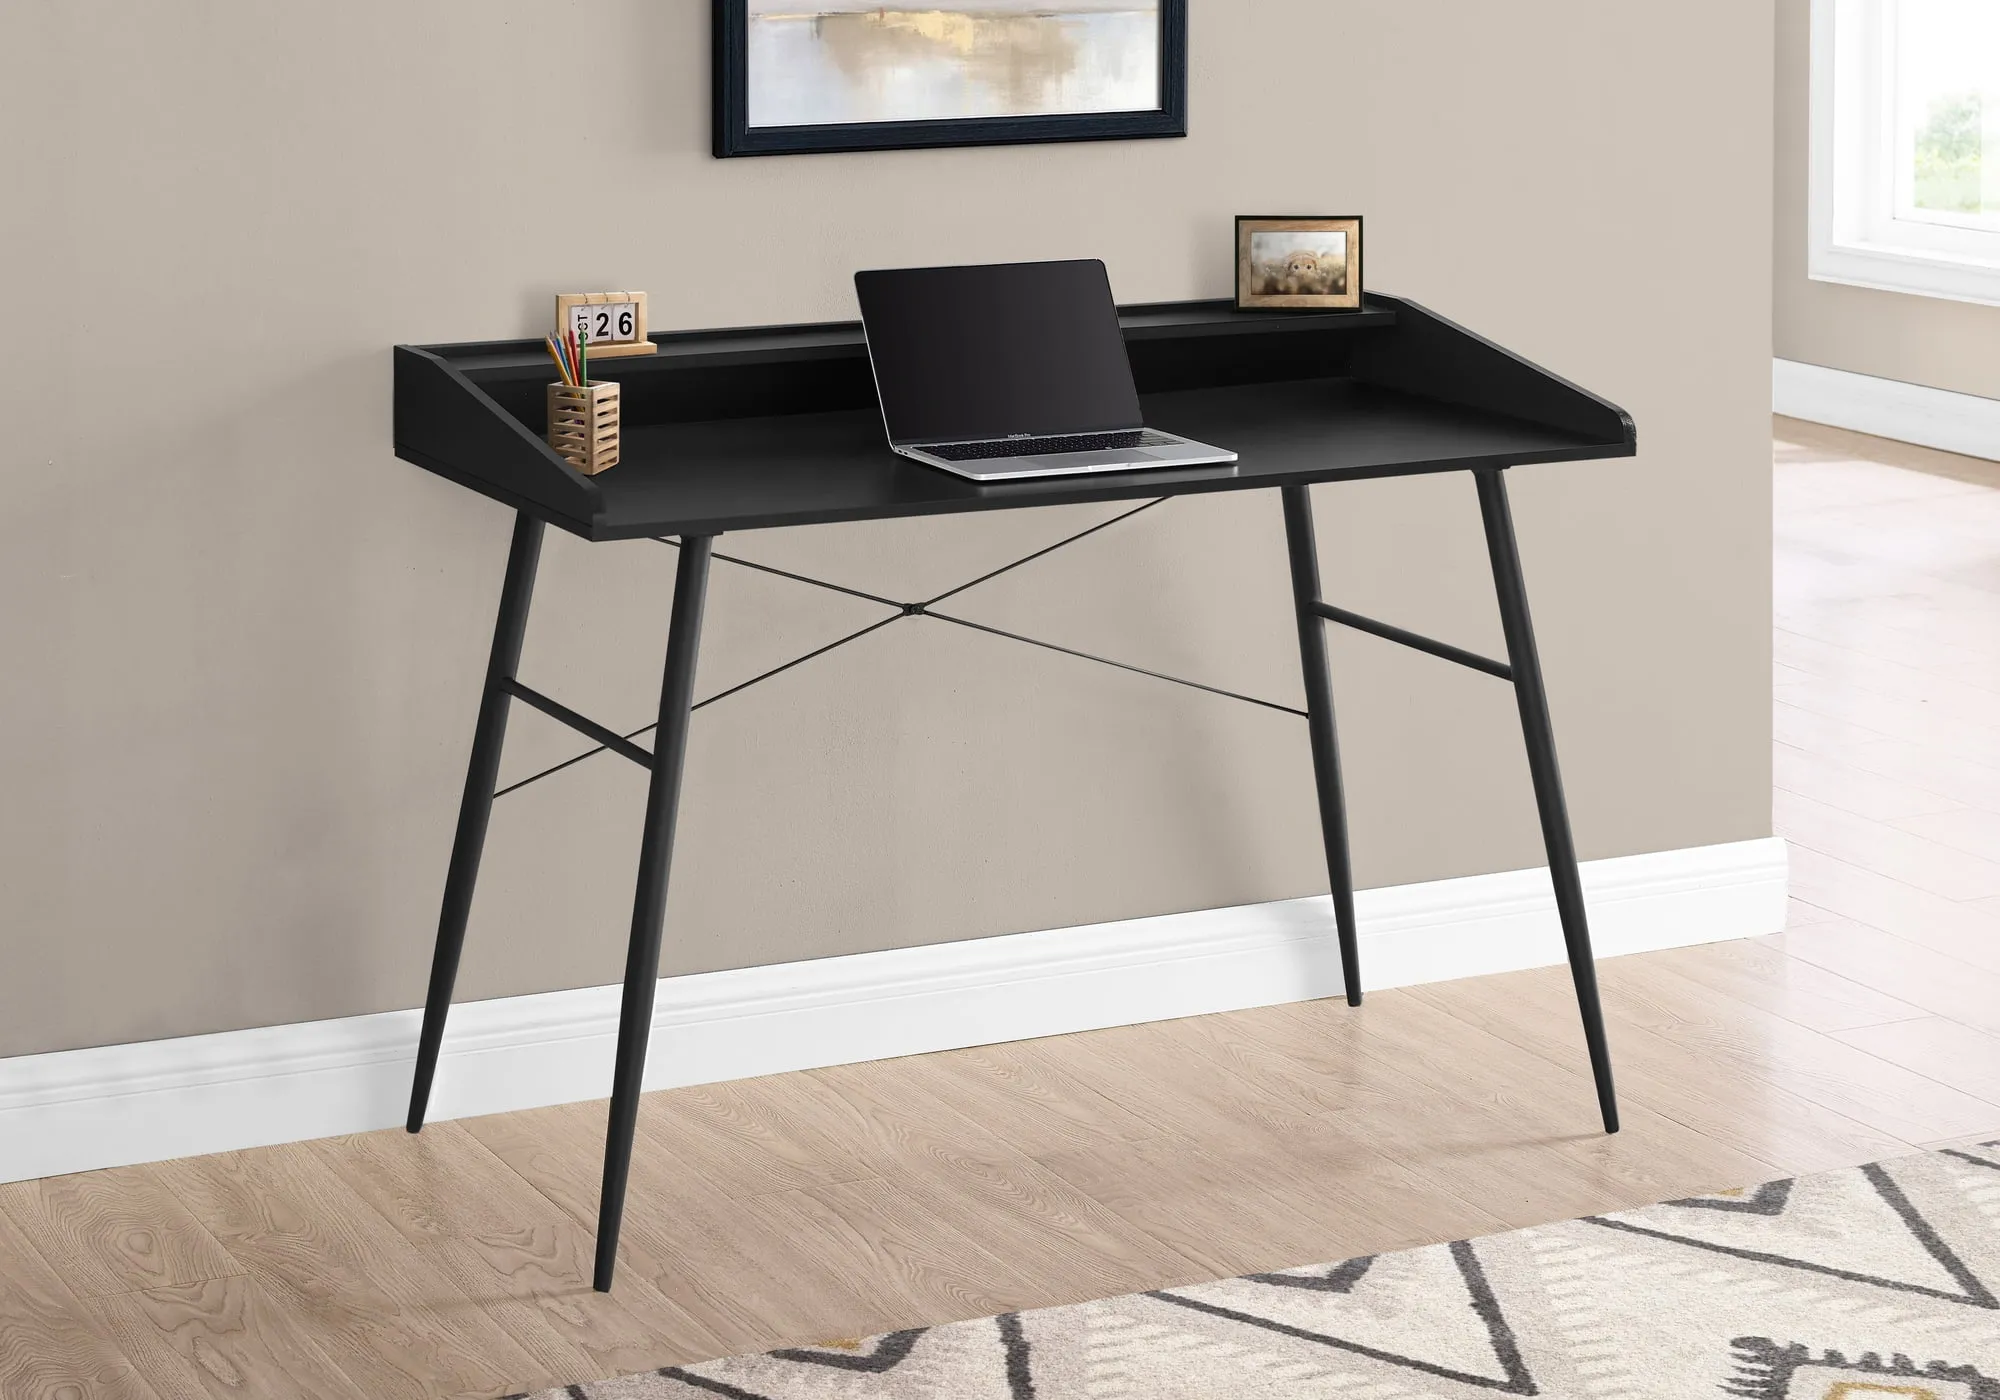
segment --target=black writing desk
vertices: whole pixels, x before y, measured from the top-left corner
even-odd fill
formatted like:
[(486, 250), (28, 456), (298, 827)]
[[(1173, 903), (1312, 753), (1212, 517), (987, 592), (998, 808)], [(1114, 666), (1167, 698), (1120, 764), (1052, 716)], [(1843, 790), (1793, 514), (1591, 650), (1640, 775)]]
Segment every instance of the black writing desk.
[[(1503, 475), (1516, 464), (1629, 456), (1636, 450), (1633, 424), (1624, 412), (1409, 302), (1373, 295), (1357, 313), (1243, 314), (1220, 302), (1140, 306), (1120, 313), (1148, 424), (1238, 450), (1238, 465), (975, 485), (887, 451), (859, 326), (837, 324), (657, 335), (658, 355), (602, 361), (598, 375), (622, 381), (622, 464), (593, 479), (576, 473), (541, 441), (549, 364), (534, 340), (395, 349), (395, 442), (398, 455), (518, 511), (445, 891), (408, 1118), (411, 1133), (423, 1126), (495, 788), (510, 702), (520, 699), (650, 771), (610, 1109), (596, 1256), (595, 1286), (610, 1287), (655, 995), (680, 782), (689, 726), (694, 698), (696, 659), (710, 559), (766, 569), (713, 551), (714, 537), (735, 530), (1100, 501), (1137, 501), (1129, 515), (1170, 496), (1276, 487), (1283, 503), (1307, 701), (1306, 718), (1348, 1002), (1360, 1004), (1352, 882), (1323, 624), (1334, 621), (1513, 682), (1604, 1128), (1617, 1131), (1616, 1106), (1577, 867)], [(1309, 484), (1464, 469), (1474, 476), (1509, 655), (1494, 660), (1346, 611), (1320, 598)], [(592, 541), (666, 538), (680, 549), (664, 676), (651, 749), (526, 686), (516, 677), (544, 526), (552, 523)], [(929, 601), (862, 595), (893, 610), (866, 631), (917, 617), (993, 632)], [(791, 574), (801, 584), (856, 591)]]

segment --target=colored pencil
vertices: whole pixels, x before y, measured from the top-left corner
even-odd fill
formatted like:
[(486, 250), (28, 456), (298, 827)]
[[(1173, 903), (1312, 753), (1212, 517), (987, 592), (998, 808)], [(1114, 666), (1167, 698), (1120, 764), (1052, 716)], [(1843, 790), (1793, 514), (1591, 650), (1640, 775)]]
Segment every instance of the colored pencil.
[(559, 375), (565, 384), (572, 383), (569, 371), (553, 335), (545, 337), (544, 345), (547, 353), (558, 369)]
[(579, 344), (579, 372), (580, 384), (588, 386), (587, 360), (589, 332), (587, 328), (582, 332)]

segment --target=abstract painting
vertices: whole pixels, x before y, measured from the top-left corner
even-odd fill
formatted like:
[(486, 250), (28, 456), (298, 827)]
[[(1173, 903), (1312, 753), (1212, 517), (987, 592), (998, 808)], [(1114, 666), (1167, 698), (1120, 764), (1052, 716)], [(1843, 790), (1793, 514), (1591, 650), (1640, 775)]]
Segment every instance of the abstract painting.
[(1185, 135), (1187, 0), (979, 0), (957, 5), (887, 5), (858, 0), (716, 0), (716, 155), (728, 155)]

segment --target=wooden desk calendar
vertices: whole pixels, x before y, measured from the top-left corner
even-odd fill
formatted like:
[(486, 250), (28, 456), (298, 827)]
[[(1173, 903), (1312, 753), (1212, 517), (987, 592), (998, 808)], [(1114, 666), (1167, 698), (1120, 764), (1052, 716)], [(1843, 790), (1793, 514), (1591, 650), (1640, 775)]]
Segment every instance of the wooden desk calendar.
[[(1636, 430), (1624, 411), (1407, 300), (1368, 293), (1357, 311), (1269, 315), (1214, 302), (1125, 307), (1120, 317), (1147, 424), (1239, 451), (1237, 464), (974, 483), (894, 455), (887, 446), (862, 329), (854, 323), (745, 328), (663, 334), (652, 356), (606, 365), (606, 381), (624, 386), (622, 460), (616, 471), (592, 475), (537, 436), (550, 366), (539, 341), (396, 347), (394, 434), (397, 455), (517, 512), (445, 885), (406, 1126), (415, 1133), (426, 1119), (499, 775), (509, 709), (518, 700), (578, 732), (596, 748), (505, 787), (509, 793), (600, 752), (643, 768), (648, 784), (608, 1118), (593, 1284), (611, 1287), (654, 1012), (683, 765), (694, 712), (752, 685), (784, 679), (810, 705), (807, 662), (889, 627), (973, 629), (993, 644), (1049, 647), (1079, 665), (1101, 663), (1298, 719), (1314, 777), (1344, 989), (1351, 1004), (1362, 1001), (1355, 902), (1325, 628), (1337, 624), (1487, 675), (1514, 693), (1602, 1125), (1615, 1132), (1619, 1121), (1585, 907), (1508, 496), (1507, 477), (1526, 464), (1632, 457)], [(1289, 572), (1304, 686), (1303, 708), (987, 626), (947, 603), (962, 587), (926, 599), (863, 595), (882, 620), (732, 688), (696, 697), (696, 664), (711, 560), (727, 569), (771, 570), (713, 545), (725, 532), (1088, 503), (1117, 509), (1016, 562), (1023, 565), (1151, 509), (1199, 511), (1208, 492), (1271, 491), (1282, 511), (1286, 551), (1241, 566)], [(1325, 501), (1346, 481), (1436, 473), (1470, 476), (1481, 511), (1506, 657), (1485, 656), (1346, 609), (1323, 596), (1310, 487)], [(521, 674), (523, 643), (546, 524), (592, 541), (660, 540), (678, 553), (658, 711), (603, 724), (528, 684)], [(786, 573), (793, 584), (854, 595), (847, 585)]]
[(574, 332), (581, 341), (587, 334), (589, 355), (594, 358), (656, 354), (656, 347), (647, 336), (647, 295), (643, 292), (613, 291), (582, 294), (559, 294), (556, 299), (556, 333)]

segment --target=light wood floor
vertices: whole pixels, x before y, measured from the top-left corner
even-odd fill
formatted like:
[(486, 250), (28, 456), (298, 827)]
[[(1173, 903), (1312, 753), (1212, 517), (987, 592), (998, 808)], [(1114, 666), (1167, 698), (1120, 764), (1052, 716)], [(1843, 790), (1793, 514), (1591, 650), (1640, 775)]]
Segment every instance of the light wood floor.
[(618, 1291), (600, 1298), (586, 1286), (603, 1118), (601, 1103), (498, 1117), (0, 1187), (0, 1394), (8, 1400), (481, 1397), (708, 1357), (1416, 1245), (1899, 1154), (2000, 1130), (2000, 468), (1781, 421), (1777, 461), (1776, 829), (1794, 842), (1794, 926), (1779, 936), (1607, 961), (1602, 971), (1627, 1130), (1600, 1136), (1566, 975), (1557, 969), (1373, 995), (1362, 1010), (1312, 1003), (651, 1095), (645, 1105)]

